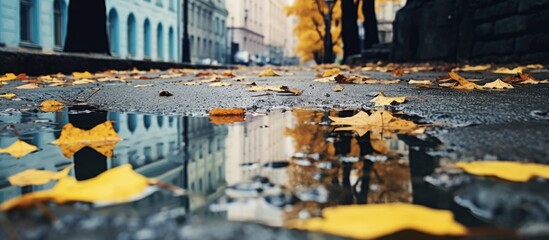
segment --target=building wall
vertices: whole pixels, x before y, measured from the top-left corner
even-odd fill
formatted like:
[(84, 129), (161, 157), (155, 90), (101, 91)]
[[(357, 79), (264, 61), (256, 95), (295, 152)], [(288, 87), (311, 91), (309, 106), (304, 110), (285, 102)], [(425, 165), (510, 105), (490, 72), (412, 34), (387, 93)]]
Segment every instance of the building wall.
[(392, 42), (393, 38), (393, 23), (395, 19), (397, 11), (401, 9), (406, 3), (406, 0), (396, 0), (394, 1), (376, 2), (376, 17), (378, 21), (378, 27), (380, 43), (388, 43)]
[(288, 43), (288, 38), (292, 35), (288, 35), (288, 27), (285, 14), (284, 12), (285, 0), (269, 0), (264, 2), (263, 13), (263, 23), (264, 43), (266, 47), (266, 57), (269, 58), (269, 61), (274, 64), (282, 64), (283, 59), (284, 55), (284, 46)]
[(255, 55), (264, 54), (265, 50), (263, 28), (264, 27), (262, 14), (264, 5), (262, 1), (244, 0), (231, 0), (231, 4), (227, 6), (229, 13), (228, 21), (230, 32), (229, 36), (231, 40), (239, 45), (239, 51), (247, 51)]
[(224, 63), (226, 59), (227, 47), (227, 36), (226, 25), (228, 13), (225, 0), (189, 0), (189, 36), (192, 62), (203, 61), (208, 64), (216, 62), (220, 63)]
[[(55, 46), (54, 41), (54, 0), (35, 0), (31, 1), (33, 4), (32, 18), (34, 18), (32, 22), (33, 26), (31, 30), (33, 36), (33, 41), (25, 43), (21, 41), (20, 10), (20, 0), (4, 0), (0, 2), (0, 44), (10, 48), (33, 49), (37, 49), (46, 52), (58, 51), (62, 49), (62, 46)], [(67, 12), (68, 6), (68, 0), (60, 0), (62, 8), (62, 12), (65, 23), (66, 21)], [(63, 36), (66, 31), (66, 27), (63, 27)]]
[[(178, 15), (181, 0), (106, 0), (110, 42), (112, 55), (122, 58), (143, 59), (149, 59), (157, 61), (179, 61), (180, 57), (180, 43), (177, 30), (179, 26)], [(145, 21), (148, 19), (150, 23), (150, 56), (145, 56), (145, 47), (146, 43), (145, 30)], [(135, 19), (135, 38), (132, 40), (128, 39), (128, 21), (131, 14)], [(130, 54), (129, 47), (130, 41), (134, 41), (135, 51), (135, 55)], [(160, 37), (158, 35), (160, 27), (162, 29)], [(173, 34), (170, 39), (170, 28)], [(170, 40), (173, 47), (170, 49)], [(117, 20), (112, 19), (116, 15)], [(112, 28), (113, 23), (116, 27)]]
[[(179, 0), (107, 0), (107, 17), (117, 16), (117, 21), (113, 24), (109, 25), (111, 18), (107, 19), (108, 29), (116, 30), (115, 33), (109, 32), (111, 43), (112, 55), (119, 58), (149, 59), (159, 61), (176, 61), (180, 59), (179, 52), (178, 12), (180, 7)], [(62, 51), (66, 30), (68, 5), (70, 0), (59, 0), (62, 4), (62, 45), (55, 46), (54, 33), (54, 0), (31, 0), (36, 8), (32, 12), (33, 23), (32, 32), (34, 36), (30, 43), (21, 41), (20, 0), (2, 0), (0, 4), (0, 44), (10, 48), (31, 49), (37, 49), (45, 52)], [(129, 57), (127, 37), (128, 33), (127, 22), (129, 14), (135, 16), (135, 55)], [(145, 57), (144, 21), (149, 18), (151, 29), (150, 45), (151, 53), (149, 57)], [(158, 41), (157, 31), (160, 23), (162, 27), (161, 42)]]

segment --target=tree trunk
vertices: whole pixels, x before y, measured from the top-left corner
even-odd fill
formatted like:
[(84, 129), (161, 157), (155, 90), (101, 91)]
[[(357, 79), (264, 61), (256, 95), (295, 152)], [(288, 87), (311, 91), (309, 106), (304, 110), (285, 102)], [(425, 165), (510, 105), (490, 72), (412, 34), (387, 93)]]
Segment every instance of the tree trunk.
[(365, 19), (363, 24), (365, 32), (364, 49), (370, 49), (374, 43), (375, 44), (379, 43), (377, 20), (375, 12), (375, 0), (364, 0), (362, 9), (363, 13)]
[(92, 53), (97, 53), (110, 55), (110, 51), (107, 34), (106, 7), (105, 0), (72, 0), (69, 4), (69, 12), (67, 34), (64, 51), (67, 52)]
[(360, 42), (359, 38), (357, 20), (358, 22), (358, 6), (354, 2), (354, 0), (341, 0), (342, 16), (342, 34), (344, 53), (343, 61), (344, 63), (349, 56), (355, 55), (360, 53)]

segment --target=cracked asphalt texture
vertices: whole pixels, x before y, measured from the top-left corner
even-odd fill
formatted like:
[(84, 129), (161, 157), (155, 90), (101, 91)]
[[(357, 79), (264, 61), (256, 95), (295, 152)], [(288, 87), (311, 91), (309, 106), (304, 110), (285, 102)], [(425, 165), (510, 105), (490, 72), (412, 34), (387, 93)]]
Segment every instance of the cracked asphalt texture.
[[(117, 82), (65, 87), (52, 87), (28, 90), (16, 90), (7, 85), (0, 89), (0, 93), (12, 92), (18, 95), (16, 101), (0, 100), (0, 111), (7, 115), (11, 111), (20, 109), (35, 111), (42, 100), (53, 99), (71, 101), (85, 99), (97, 88), (102, 89), (87, 100), (88, 104), (110, 111), (181, 115), (206, 115), (209, 109), (222, 107), (226, 108), (239, 107), (257, 111), (266, 111), (275, 108), (318, 107), (342, 109), (374, 109), (373, 103), (368, 102), (381, 90), (388, 96), (405, 96), (409, 98), (406, 103), (392, 107), (407, 114), (419, 117), (421, 123), (436, 123), (442, 126), (430, 127), (427, 133), (441, 140), (444, 146), (436, 154), (455, 160), (510, 160), (549, 163), (549, 84), (531, 85), (515, 85), (515, 89), (500, 91), (462, 91), (446, 88), (418, 88), (407, 83), (411, 79), (420, 80), (431, 79), (448, 74), (444, 72), (422, 72), (403, 75), (401, 83), (385, 85), (363, 85), (345, 84), (343, 92), (334, 92), (333, 88), (337, 83), (317, 83), (314, 70), (290, 70), (280, 77), (257, 77), (260, 69), (237, 70), (237, 76), (248, 76), (247, 80), (253, 81), (258, 85), (282, 85), (302, 90), (303, 94), (299, 96), (292, 96), (274, 93), (267, 96), (257, 96), (262, 92), (247, 92), (246, 86), (210, 87), (206, 84), (198, 86), (187, 86), (175, 83), (197, 79), (192, 76), (172, 79), (131, 80), (127, 83)], [(488, 82), (505, 76), (500, 74), (473, 72), (461, 74), (466, 78), (483, 79), (480, 83)], [(379, 79), (394, 79), (390, 73), (370, 72), (358, 72)], [(549, 71), (541, 70), (531, 74), (538, 79), (549, 79)], [(170, 97), (162, 97), (157, 94), (162, 90), (166, 90), (174, 95)], [(138, 84), (154, 84), (147, 88), (134, 88)]]

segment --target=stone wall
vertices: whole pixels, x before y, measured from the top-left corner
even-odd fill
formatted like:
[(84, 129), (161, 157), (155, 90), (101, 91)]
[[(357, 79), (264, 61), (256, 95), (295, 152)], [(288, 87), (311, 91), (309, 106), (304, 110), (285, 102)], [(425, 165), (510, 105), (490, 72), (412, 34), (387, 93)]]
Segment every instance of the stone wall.
[(430, 60), (453, 61), (488, 62), (505, 63), (513, 62), (522, 63), (549, 63), (549, 0), (408, 0), (407, 5), (398, 12), (394, 25), (395, 33), (393, 51), (393, 61), (426, 61)]

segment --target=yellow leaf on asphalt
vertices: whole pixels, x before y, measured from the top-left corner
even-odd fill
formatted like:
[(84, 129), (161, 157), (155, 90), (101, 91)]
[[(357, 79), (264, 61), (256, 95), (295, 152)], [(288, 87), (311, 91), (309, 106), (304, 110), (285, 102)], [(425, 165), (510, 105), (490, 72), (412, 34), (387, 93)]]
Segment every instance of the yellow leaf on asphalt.
[(431, 85), (432, 83), (432, 81), (428, 80), (410, 80), (408, 83), (411, 85)]
[(53, 180), (58, 180), (64, 177), (68, 176), (69, 173), (73, 166), (72, 164), (59, 172), (53, 172), (44, 170), (30, 169), (13, 175), (7, 178), (11, 185), (23, 187), (24, 186), (35, 185), (35, 186), (39, 185), (43, 185), (48, 183)]
[(69, 177), (62, 178), (52, 189), (30, 193), (7, 201), (0, 206), (0, 210), (7, 211), (16, 208), (29, 207), (38, 202), (53, 201), (59, 204), (70, 202), (83, 202), (96, 203), (100, 202), (121, 203), (132, 201), (135, 197), (140, 195), (145, 191), (148, 186), (148, 180), (147, 178), (132, 170), (131, 165), (127, 164), (109, 170), (89, 180), (79, 181)]
[(273, 77), (280, 76), (282, 75), (276, 72), (271, 68), (269, 68), (259, 73), (259, 77)]
[(304, 230), (327, 233), (350, 238), (359, 239), (376, 239), (403, 231), (410, 230), (437, 236), (463, 236), (467, 234), (467, 228), (455, 221), (452, 212), (445, 210), (437, 210), (417, 205), (397, 203), (385, 204), (357, 205), (332, 207), (322, 210), (322, 218), (315, 218), (303, 221), (298, 220), (290, 222), (289, 227)]
[(456, 80), (459, 84), (458, 86), (453, 87), (454, 89), (465, 90), (475, 90), (473, 89), (481, 90), (484, 88), (472, 82), (467, 80), (455, 72), (450, 72), (449, 74), (452, 79)]
[(122, 139), (113, 128), (112, 122), (108, 121), (94, 127), (92, 130), (83, 130), (75, 127), (70, 123), (65, 125), (62, 130), (59, 138), (51, 143), (59, 146), (64, 156), (68, 158), (72, 157), (76, 152), (85, 147), (89, 147), (108, 157), (112, 157), (114, 148), (118, 142), (122, 140)]
[(40, 109), (45, 112), (58, 112), (66, 106), (64, 104), (58, 101), (54, 100), (44, 100), (39, 106)]
[(335, 76), (339, 74), (340, 73), (340, 69), (338, 68), (332, 68), (334, 69), (325, 70), (322, 74), (322, 76), (323, 78)]
[(504, 82), (500, 79), (498, 79), (492, 82), (488, 83), (487, 83), (481, 87), (488, 89), (513, 89), (514, 87), (510, 84)]
[(523, 68), (521, 67), (517, 67), (513, 69), (505, 68), (504, 66), (493, 71), (493, 73), (502, 74), (508, 74), (515, 75), (519, 74), (523, 72)]
[(6, 94), (2, 94), (1, 93), (0, 98), (2, 98), (10, 100), (16, 97), (16, 94), (12, 93), (4, 93)]
[(22, 85), (21, 85), (15, 88), (18, 89), (35, 89), (40, 88), (37, 83), (30, 83)]
[(251, 92), (264, 91), (272, 91), (282, 93), (291, 93), (295, 95), (301, 95), (302, 92), (300, 90), (287, 87), (288, 86), (252, 86), (250, 87), (246, 90)]
[(489, 64), (485, 65), (477, 65), (473, 66), (469, 65), (466, 65), (460, 68), (455, 68), (451, 70), (453, 71), (485, 71), (491, 68), (491, 65)]
[(326, 77), (315, 79), (314, 82), (316, 82), (327, 83), (336, 81), (336, 76), (339, 76), (337, 75), (335, 76)]
[(17, 79), (17, 75), (16, 75), (12, 73), (6, 73), (5, 75), (1, 76), (0, 77), (0, 81), (8, 81), (15, 80)]
[(133, 87), (135, 88), (147, 88), (152, 87), (155, 85), (151, 84), (138, 84)]
[(451, 82), (449, 83), (439, 83), (439, 87), (446, 87), (451, 88), (456, 86), (457, 85), (459, 84), (456, 82)]
[(74, 72), (72, 73), (73, 77), (77, 79), (94, 78), (95, 76), (89, 72), (87, 71), (83, 72)]
[(334, 92), (340, 92), (344, 90), (344, 87), (340, 85), (336, 85), (333, 89)]
[(500, 161), (481, 161), (477, 162), (459, 163), (455, 165), (470, 174), (482, 176), (491, 176), (514, 182), (525, 182), (535, 177), (539, 177), (549, 179), (549, 166), (540, 164)]
[(18, 159), (28, 154), (37, 150), (39, 149), (35, 146), (27, 143), (18, 139), (12, 144), (9, 147), (5, 148), (0, 148), (0, 153), (7, 153)]
[(211, 87), (223, 87), (230, 86), (233, 84), (226, 82), (215, 82), (208, 85)]
[(380, 80), (372, 79), (371, 79), (364, 80), (364, 83), (367, 84), (379, 84), (384, 85), (393, 84), (397, 84), (401, 82), (402, 81), (398, 79), (394, 80)]
[(89, 84), (97, 82), (96, 81), (89, 79), (81, 79), (77, 80), (71, 83), (74, 85), (82, 85)]
[(375, 99), (370, 100), (370, 102), (374, 102), (376, 107), (383, 106), (387, 106), (387, 105), (404, 103), (406, 100), (406, 98), (404, 97), (386, 97), (383, 92), (380, 92), (377, 97), (373, 98)]

